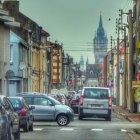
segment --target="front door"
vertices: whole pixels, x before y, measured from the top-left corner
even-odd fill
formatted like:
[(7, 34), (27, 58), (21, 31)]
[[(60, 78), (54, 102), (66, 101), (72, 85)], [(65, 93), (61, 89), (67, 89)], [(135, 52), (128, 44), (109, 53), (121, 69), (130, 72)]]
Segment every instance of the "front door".
[(35, 109), (33, 109), (34, 120), (54, 120), (55, 118), (55, 106), (52, 105), (51, 101), (44, 97), (34, 97), (34, 101), (33, 103), (35, 107)]

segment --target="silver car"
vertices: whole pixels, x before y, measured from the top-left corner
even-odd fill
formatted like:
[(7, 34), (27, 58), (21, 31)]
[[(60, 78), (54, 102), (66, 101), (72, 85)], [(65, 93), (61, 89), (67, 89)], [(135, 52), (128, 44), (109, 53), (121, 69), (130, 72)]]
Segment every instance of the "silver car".
[(62, 104), (58, 101), (54, 99), (55, 98), (43, 94), (29, 93), (22, 93), (17, 95), (18, 96), (22, 96), (30, 106), (31, 105), (35, 106), (35, 108), (36, 109), (32, 110), (34, 120), (52, 120), (57, 122), (59, 124), (57, 125), (63, 126), (67, 125), (72, 121), (74, 120), (74, 113), (72, 109), (68, 106)]
[(83, 119), (81, 118), (89, 117), (93, 117), (104, 118), (109, 121), (111, 121), (111, 116), (112, 100), (111, 93), (109, 88), (101, 87), (84, 87), (82, 91), (82, 93), (80, 97), (79, 108), (79, 120)]

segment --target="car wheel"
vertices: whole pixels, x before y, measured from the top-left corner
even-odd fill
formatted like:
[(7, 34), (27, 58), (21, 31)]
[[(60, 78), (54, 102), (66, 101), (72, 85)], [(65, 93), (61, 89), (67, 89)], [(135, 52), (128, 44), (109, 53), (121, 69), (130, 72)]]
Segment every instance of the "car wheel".
[(25, 126), (23, 128), (24, 132), (28, 132), (29, 130), (29, 121), (27, 121)]
[(69, 119), (66, 115), (62, 114), (57, 117), (57, 122), (59, 126), (65, 126), (69, 124)]
[(14, 140), (20, 140), (20, 130), (19, 128), (18, 132), (14, 133)]
[(107, 121), (111, 121), (111, 116), (108, 117), (104, 119)]
[(33, 122), (29, 128), (29, 131), (33, 131)]
[(83, 119), (82, 116), (79, 116), (78, 119), (81, 120)]

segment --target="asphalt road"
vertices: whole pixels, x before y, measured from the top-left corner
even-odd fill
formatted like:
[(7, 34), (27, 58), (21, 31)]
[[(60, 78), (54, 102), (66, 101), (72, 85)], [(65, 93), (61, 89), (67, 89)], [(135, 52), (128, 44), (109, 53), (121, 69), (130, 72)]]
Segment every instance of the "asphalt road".
[(56, 122), (35, 122), (34, 125), (34, 131), (32, 132), (25, 133), (21, 131), (21, 140), (130, 140), (132, 139), (128, 136), (128, 132), (133, 128), (140, 128), (140, 124), (133, 123), (128, 121), (121, 117), (113, 113), (111, 122), (108, 122), (103, 119), (84, 119), (79, 121), (76, 115), (75, 120), (75, 121), (70, 123), (68, 126), (64, 127), (62, 127), (58, 126)]

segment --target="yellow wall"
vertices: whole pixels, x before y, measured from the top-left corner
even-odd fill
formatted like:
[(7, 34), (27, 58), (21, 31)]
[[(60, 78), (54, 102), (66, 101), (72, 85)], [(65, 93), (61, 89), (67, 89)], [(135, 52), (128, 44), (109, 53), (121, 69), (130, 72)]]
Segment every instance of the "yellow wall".
[(33, 67), (35, 71), (33, 74), (33, 80), (32, 85), (33, 91), (44, 93), (46, 92), (46, 85), (45, 87), (46, 80), (46, 76), (47, 70), (46, 72), (47, 67), (46, 52), (45, 47), (44, 49), (41, 45), (40, 48), (34, 48), (33, 61)]

